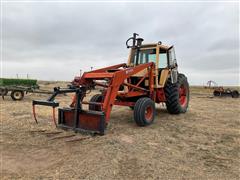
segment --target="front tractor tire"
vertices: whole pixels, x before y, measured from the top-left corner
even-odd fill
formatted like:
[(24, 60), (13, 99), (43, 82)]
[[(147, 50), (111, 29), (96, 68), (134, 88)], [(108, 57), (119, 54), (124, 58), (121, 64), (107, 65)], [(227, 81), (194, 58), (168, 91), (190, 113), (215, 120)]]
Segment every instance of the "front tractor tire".
[(166, 103), (167, 109), (170, 114), (177, 114), (184, 113), (187, 111), (189, 102), (189, 85), (187, 79), (187, 77), (183, 74), (178, 74), (178, 80), (176, 83), (172, 83), (170, 77), (166, 83), (164, 90), (166, 99)]
[(135, 103), (134, 110), (134, 119), (137, 125), (140, 126), (145, 126), (149, 125), (153, 123), (156, 112), (155, 106), (155, 102), (150, 99), (151, 98), (143, 97), (145, 98), (141, 98)]
[[(92, 96), (90, 100), (90, 102), (94, 102), (92, 103), (96, 102), (98, 103), (102, 102), (104, 98), (103, 95), (99, 94), (95, 94), (97, 95)], [(89, 110), (97, 111), (101, 111), (101, 107), (99, 105), (89, 104)]]

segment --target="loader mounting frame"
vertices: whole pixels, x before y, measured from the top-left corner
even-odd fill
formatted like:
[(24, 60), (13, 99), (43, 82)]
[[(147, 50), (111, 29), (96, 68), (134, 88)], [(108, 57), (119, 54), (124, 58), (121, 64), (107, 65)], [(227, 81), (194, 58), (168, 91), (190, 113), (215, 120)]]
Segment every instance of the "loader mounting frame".
[[(79, 80), (77, 84), (75, 83), (73, 87), (66, 89), (54, 88), (54, 92), (52, 96), (46, 101), (33, 100), (32, 104), (33, 106), (33, 113), (36, 123), (38, 123), (36, 116), (36, 112), (35, 107), (37, 105), (49, 106), (53, 108), (53, 121), (56, 126), (60, 128), (73, 130), (76, 132), (84, 132), (84, 131), (96, 133), (103, 135), (110, 118), (110, 115), (113, 105), (130, 106), (134, 106), (135, 102), (127, 101), (122, 100), (124, 99), (134, 97), (144, 96), (151, 97), (154, 101), (154, 71), (155, 67), (154, 63), (150, 62), (150, 63), (143, 64), (133, 67), (128, 67), (125, 63), (100, 69), (93, 71), (84, 73), (82, 77)], [(59, 106), (59, 102), (55, 102), (55, 97), (59, 94), (63, 94), (66, 93), (76, 93), (70, 107), (66, 108), (58, 108), (58, 123), (56, 122), (55, 113), (55, 108)], [(102, 102), (87, 102), (83, 100), (86, 95), (86, 91), (90, 90), (96, 86), (104, 87), (105, 91), (101, 94), (105, 97)], [(146, 68), (147, 72), (135, 85), (131, 83), (128, 78)], [(101, 107), (101, 111), (89, 110), (82, 110), (82, 104), (90, 104)], [(148, 77), (149, 84), (148, 88), (140, 87), (140, 84)], [(129, 90), (127, 93), (119, 92), (120, 85), (126, 86)], [(108, 84), (104, 84), (96, 81), (99, 80), (107, 80)], [(118, 96), (118, 99), (115, 98)]]

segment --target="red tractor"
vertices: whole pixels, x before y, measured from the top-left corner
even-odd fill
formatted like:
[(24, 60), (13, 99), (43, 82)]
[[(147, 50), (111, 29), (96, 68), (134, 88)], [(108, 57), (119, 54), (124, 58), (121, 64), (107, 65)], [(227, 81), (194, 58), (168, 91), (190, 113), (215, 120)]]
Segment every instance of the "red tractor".
[[(161, 42), (149, 44), (142, 44), (143, 38), (137, 38), (138, 34), (134, 33), (133, 36), (126, 41), (127, 48), (131, 49), (127, 63), (120, 64), (99, 69), (84, 73), (81, 77), (76, 77), (69, 88), (65, 89), (59, 88), (54, 88), (54, 94), (46, 101), (32, 100), (34, 117), (37, 123), (35, 111), (35, 105), (43, 105), (53, 107), (53, 119), (57, 127), (65, 129), (71, 129), (76, 132), (80, 131), (84, 131), (103, 134), (109, 122), (111, 111), (114, 105), (130, 107), (133, 111), (133, 116), (135, 121), (138, 126), (147, 126), (153, 123), (156, 115), (155, 103), (166, 103), (167, 111), (171, 114), (178, 114), (187, 112), (189, 101), (189, 85), (186, 76), (178, 72), (178, 67), (173, 46), (164, 46)], [(54, 101), (56, 95), (64, 93), (75, 93), (75, 97), (68, 108), (58, 108), (58, 123), (55, 119), (55, 108), (59, 106), (59, 103)], [(91, 97), (89, 102), (85, 101), (86, 94), (93, 89), (98, 86), (100, 89), (99, 93)], [(88, 109), (83, 109), (82, 104), (88, 104)]]
[(237, 90), (233, 90), (229, 89), (230, 88), (224, 89), (224, 88), (220, 86), (221, 87), (215, 87), (213, 93), (214, 96), (225, 97), (225, 96), (229, 96), (233, 98), (238, 98), (239, 96), (239, 92)]

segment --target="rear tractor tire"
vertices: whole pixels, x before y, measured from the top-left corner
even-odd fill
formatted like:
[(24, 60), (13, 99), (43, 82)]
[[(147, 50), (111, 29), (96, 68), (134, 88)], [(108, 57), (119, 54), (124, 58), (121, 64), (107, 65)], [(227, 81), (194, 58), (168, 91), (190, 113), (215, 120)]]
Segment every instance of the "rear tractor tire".
[(170, 114), (177, 114), (184, 113), (187, 111), (189, 102), (189, 85), (186, 76), (183, 74), (178, 74), (178, 80), (176, 83), (172, 83), (170, 77), (168, 80), (164, 88), (165, 95), (166, 99), (166, 103), (167, 109)]
[(14, 101), (18, 101), (22, 100), (24, 96), (24, 92), (20, 90), (15, 90), (11, 92), (11, 97)]
[[(102, 96), (104, 95), (99, 94), (95, 94), (97, 95), (92, 96), (90, 100), (90, 102), (102, 102), (104, 97)], [(97, 111), (101, 111), (101, 107), (99, 105), (89, 104), (89, 110)]]
[(155, 102), (150, 99), (146, 97), (138, 99), (134, 107), (134, 119), (137, 125), (140, 126), (145, 126), (149, 125), (153, 123), (156, 112), (155, 106)]

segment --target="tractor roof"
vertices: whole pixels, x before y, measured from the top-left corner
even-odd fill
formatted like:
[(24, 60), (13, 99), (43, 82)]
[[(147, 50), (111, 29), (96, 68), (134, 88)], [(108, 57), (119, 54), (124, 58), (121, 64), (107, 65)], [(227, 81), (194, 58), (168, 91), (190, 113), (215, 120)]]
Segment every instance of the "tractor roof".
[(167, 50), (170, 48), (168, 46), (164, 45), (161, 44), (161, 45), (158, 43), (150, 43), (148, 44), (143, 44), (142, 43), (141, 48), (153, 48), (157, 46), (157, 45), (162, 49)]

